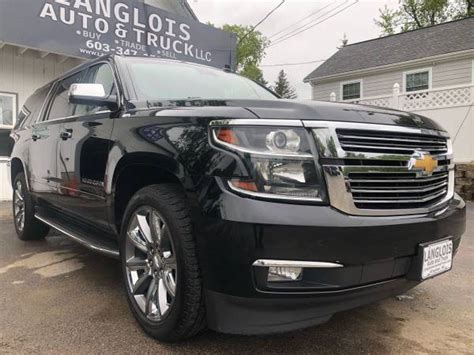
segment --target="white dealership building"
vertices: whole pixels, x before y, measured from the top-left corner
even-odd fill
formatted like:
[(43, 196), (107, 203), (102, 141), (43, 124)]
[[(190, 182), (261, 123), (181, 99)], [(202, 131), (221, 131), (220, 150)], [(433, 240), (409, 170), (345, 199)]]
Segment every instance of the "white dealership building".
[[(17, 115), (26, 99), (38, 88), (89, 58), (103, 54), (112, 53), (163, 57), (187, 60), (217, 66), (224, 62), (232, 63), (235, 45), (235, 37), (210, 27), (200, 23), (186, 0), (5, 0), (0, 2), (0, 200), (11, 200), (11, 188), (7, 176), (7, 165), (13, 141), (9, 136)], [(228, 47), (229, 53), (221, 47), (218, 52), (213, 53), (212, 49), (219, 40)], [(206, 49), (207, 41), (211, 47)]]

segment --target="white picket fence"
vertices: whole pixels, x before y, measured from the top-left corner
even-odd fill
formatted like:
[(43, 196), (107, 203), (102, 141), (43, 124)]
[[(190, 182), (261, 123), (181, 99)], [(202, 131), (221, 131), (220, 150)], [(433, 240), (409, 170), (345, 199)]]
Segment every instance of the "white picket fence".
[[(451, 107), (472, 105), (474, 101), (474, 84), (458, 86), (450, 86), (420, 91), (404, 93), (400, 92), (400, 85), (396, 82), (393, 86), (393, 91), (392, 95), (385, 95), (366, 97), (359, 99), (345, 101), (347, 102), (358, 103), (367, 105), (371, 105), (398, 109), (406, 111), (412, 111), (432, 109)], [(330, 101), (336, 101), (336, 95), (334, 92), (330, 94)]]

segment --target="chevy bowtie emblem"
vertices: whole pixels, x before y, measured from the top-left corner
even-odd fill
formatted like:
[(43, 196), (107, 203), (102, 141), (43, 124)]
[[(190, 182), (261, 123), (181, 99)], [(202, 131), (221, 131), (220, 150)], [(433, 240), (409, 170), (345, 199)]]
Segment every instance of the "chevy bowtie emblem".
[(421, 170), (423, 175), (432, 175), (433, 171), (438, 167), (438, 161), (432, 157), (429, 153), (417, 151), (415, 151), (409, 161), (408, 166), (408, 170)]

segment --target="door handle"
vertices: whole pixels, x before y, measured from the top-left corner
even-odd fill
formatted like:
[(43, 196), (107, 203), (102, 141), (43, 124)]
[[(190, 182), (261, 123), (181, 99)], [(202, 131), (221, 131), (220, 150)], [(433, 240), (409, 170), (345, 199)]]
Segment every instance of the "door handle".
[(41, 136), (37, 134), (32, 134), (32, 135), (31, 137), (33, 141), (35, 141), (41, 138)]
[(101, 122), (91, 121), (92, 122), (87, 122), (87, 126), (89, 127), (93, 127), (100, 126), (103, 124)]
[(73, 133), (72, 129), (67, 129), (64, 131), (60, 132), (60, 137), (62, 140), (66, 140), (72, 138), (72, 131)]

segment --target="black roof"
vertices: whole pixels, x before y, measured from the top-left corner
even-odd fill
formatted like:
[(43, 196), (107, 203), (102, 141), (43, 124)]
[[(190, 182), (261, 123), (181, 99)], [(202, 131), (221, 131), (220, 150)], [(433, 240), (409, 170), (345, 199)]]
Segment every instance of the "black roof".
[(307, 76), (304, 81), (321, 78), (342, 73), (392, 64), (444, 54), (474, 49), (474, 16), (465, 19), (453, 21), (437, 25), (379, 38), (369, 40), (348, 45), (342, 48)]

